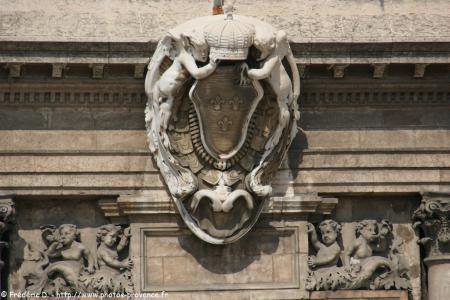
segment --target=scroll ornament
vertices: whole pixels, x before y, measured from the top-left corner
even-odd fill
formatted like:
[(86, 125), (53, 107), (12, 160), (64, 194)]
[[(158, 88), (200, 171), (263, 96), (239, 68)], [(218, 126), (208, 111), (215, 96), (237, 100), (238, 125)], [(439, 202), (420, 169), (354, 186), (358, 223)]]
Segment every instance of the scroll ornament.
[(414, 222), (414, 228), (418, 231), (418, 235), (421, 237), (418, 242), (424, 246), (427, 258), (444, 256), (450, 254), (450, 228), (449, 224), (450, 210), (450, 195), (434, 194), (427, 193), (424, 196), (419, 207), (414, 212), (412, 217)]

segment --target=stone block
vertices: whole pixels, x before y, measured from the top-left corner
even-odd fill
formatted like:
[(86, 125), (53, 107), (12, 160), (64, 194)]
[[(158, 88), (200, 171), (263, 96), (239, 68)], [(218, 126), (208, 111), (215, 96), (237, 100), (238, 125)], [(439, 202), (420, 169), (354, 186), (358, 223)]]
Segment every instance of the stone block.
[[(246, 238), (235, 243), (223, 246), (214, 246), (203, 243), (186, 230), (141, 228), (141, 241), (142, 245), (141, 262), (142, 292), (159, 290), (172, 291), (195, 291), (247, 289), (245, 290), (262, 289), (298, 288), (299, 284), (298, 249), (298, 230), (295, 226), (284, 228), (257, 228), (251, 231)], [(153, 270), (161, 270), (163, 275), (157, 273)]]

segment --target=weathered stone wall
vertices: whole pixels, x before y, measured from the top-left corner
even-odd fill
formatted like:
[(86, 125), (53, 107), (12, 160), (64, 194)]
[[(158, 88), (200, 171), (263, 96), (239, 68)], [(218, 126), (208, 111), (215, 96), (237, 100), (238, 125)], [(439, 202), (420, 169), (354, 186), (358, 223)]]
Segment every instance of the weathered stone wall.
[[(411, 218), (424, 192), (450, 193), (450, 70), (449, 1), (422, 1), (237, 1), (237, 13), (257, 17), (287, 31), (302, 79), (300, 130), (273, 184), (274, 194), (255, 227), (245, 238), (231, 245), (216, 247), (203, 243), (187, 230), (174, 208), (164, 183), (148, 150), (144, 120), (145, 96), (143, 86), (146, 64), (162, 34), (182, 21), (210, 13), (211, 1), (133, 1), (37, 1), (0, 1), (0, 186), (0, 196), (7, 195), (16, 202), (17, 220), (10, 228), (9, 264), (2, 273), (9, 273), (8, 287), (15, 291), (22, 289), (23, 281), (19, 271), (23, 263), (26, 242), (44, 248), (40, 227), (46, 225), (76, 224), (80, 230), (82, 243), (95, 255), (97, 250), (96, 233), (99, 227), (113, 222), (130, 224), (132, 236), (128, 253), (134, 262), (132, 281), (137, 292), (167, 291), (171, 299), (238, 299), (361, 298), (406, 299), (406, 293), (394, 291), (342, 291), (335, 293), (305, 291), (308, 274), (308, 256), (315, 254), (308, 240), (308, 221), (317, 226), (323, 219), (333, 219), (342, 225), (341, 246), (346, 249), (355, 239), (355, 227), (358, 221), (387, 219), (393, 226), (393, 236), (403, 243), (413, 299), (426, 298), (426, 270), (417, 240), (425, 234), (414, 232)], [(434, 279), (447, 271), (434, 273)]]

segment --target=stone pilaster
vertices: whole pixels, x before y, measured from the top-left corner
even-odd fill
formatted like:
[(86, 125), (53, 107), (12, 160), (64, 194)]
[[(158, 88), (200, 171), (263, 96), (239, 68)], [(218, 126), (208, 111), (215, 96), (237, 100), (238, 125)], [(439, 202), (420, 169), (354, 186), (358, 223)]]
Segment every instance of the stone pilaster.
[(450, 195), (446, 194), (434, 194), (430, 193), (424, 195), (421, 203), (419, 207), (413, 214), (414, 227), (419, 231), (420, 238), (419, 243), (423, 245), (425, 249), (426, 257), (424, 261), (428, 268), (427, 276), (428, 278), (428, 300), (440, 300), (447, 299), (450, 292), (450, 231), (449, 226), (450, 204)]

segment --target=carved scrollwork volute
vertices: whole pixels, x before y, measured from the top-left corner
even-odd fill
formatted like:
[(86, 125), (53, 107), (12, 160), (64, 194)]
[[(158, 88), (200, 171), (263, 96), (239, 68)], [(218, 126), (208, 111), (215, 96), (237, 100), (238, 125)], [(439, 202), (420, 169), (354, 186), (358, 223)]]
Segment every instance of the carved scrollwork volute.
[(420, 238), (418, 242), (424, 246), (427, 257), (430, 257), (450, 254), (450, 230), (449, 226), (450, 206), (450, 195), (445, 194), (425, 193), (419, 207), (414, 212), (412, 218), (414, 223), (414, 227), (418, 232)]

